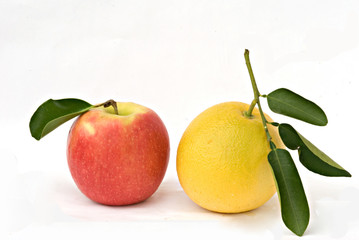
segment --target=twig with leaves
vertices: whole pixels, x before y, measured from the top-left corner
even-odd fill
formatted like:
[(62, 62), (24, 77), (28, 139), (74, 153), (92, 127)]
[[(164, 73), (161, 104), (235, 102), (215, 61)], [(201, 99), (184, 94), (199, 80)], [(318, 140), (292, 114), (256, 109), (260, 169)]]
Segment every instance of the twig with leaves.
[(300, 162), (310, 171), (326, 176), (334, 176), (351, 177), (351, 174), (343, 168), (315, 146), (290, 125), (285, 123), (268, 122), (263, 113), (260, 102), (260, 97), (267, 99), (269, 108), (274, 112), (306, 122), (314, 125), (323, 126), (327, 125), (328, 121), (324, 111), (317, 105), (313, 102), (287, 89), (283, 88), (278, 89), (266, 95), (260, 95), (254, 76), (249, 57), (249, 52), (246, 48), (244, 55), (252, 84), (254, 95), (254, 99), (245, 115), (250, 118), (253, 108), (257, 105), (260, 112), (263, 124), (271, 150), (268, 156), (268, 160), (272, 168), (276, 184), (278, 196), (280, 202), (282, 218), (286, 226), (299, 237), (303, 235), (308, 225), (310, 216), (308, 203), (304, 189), (298, 172), (294, 162), (290, 154), (287, 150), (277, 148), (271, 140), (271, 137), (267, 129), (267, 124), (271, 124), (278, 127), (279, 134), (283, 142), (287, 148), (298, 151)]

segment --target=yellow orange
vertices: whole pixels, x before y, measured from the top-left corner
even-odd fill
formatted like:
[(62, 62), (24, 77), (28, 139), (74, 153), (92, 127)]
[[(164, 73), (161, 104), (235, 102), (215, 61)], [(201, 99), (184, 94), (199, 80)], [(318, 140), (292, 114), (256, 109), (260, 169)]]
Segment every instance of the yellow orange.
[[(183, 134), (177, 150), (177, 172), (180, 183), (185, 192), (195, 203), (208, 210), (226, 213), (235, 213), (252, 210), (262, 205), (273, 196), (276, 191), (274, 178), (267, 158), (270, 148), (258, 109), (254, 109), (251, 118), (245, 117), (244, 112), (250, 108), (248, 104), (237, 102), (225, 102), (211, 107), (203, 112), (193, 120)], [(284, 148), (277, 131), (277, 127), (267, 124), (272, 140), (278, 148)], [(268, 122), (273, 121), (269, 116), (265, 115)]]

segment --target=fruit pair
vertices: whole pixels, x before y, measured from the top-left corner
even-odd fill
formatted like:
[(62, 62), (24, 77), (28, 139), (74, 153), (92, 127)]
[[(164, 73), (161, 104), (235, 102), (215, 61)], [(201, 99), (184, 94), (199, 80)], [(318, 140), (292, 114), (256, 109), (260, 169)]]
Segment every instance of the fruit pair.
[[(145, 200), (155, 192), (163, 179), (168, 164), (170, 147), (168, 134), (165, 126), (157, 114), (149, 108), (133, 103), (122, 103), (110, 101), (97, 105), (92, 105), (77, 99), (64, 99), (60, 100), (49, 100), (40, 106), (33, 116), (30, 122), (31, 134), (38, 140), (62, 123), (77, 115), (81, 116), (73, 123), (68, 137), (67, 152), (68, 164), (73, 178), (79, 189), (89, 198), (97, 202), (108, 205), (124, 205), (131, 204)], [(269, 150), (257, 111), (249, 119), (242, 114), (249, 106), (245, 104), (233, 102), (217, 105), (200, 114), (190, 125), (184, 134), (178, 148), (177, 163), (178, 177), (186, 193), (198, 204), (210, 210), (224, 212), (235, 212), (249, 210), (262, 204), (275, 193), (274, 181), (265, 157)]]
[[(326, 115), (318, 105), (288, 89), (282, 88), (277, 89), (268, 94), (260, 95), (249, 59), (249, 52), (246, 48), (244, 55), (253, 88), (254, 98), (250, 105), (237, 102), (229, 102), (216, 105), (201, 113), (187, 128), (179, 144), (177, 155), (177, 172), (181, 185), (190, 198), (202, 207), (213, 211), (230, 213), (248, 211), (258, 207), (266, 202), (277, 190), (283, 222), (296, 235), (303, 235), (309, 223), (310, 213), (307, 198), (296, 166), (290, 154), (284, 147), (298, 152), (300, 162), (310, 171), (324, 176), (351, 177), (351, 174), (315, 146), (289, 124), (273, 122), (262, 110), (260, 98), (266, 98), (269, 108), (274, 112), (318, 126), (325, 126), (328, 122)], [(151, 109), (132, 103), (117, 103), (111, 100), (95, 106), (78, 99), (70, 99), (54, 100), (50, 99), (40, 106), (31, 118), (30, 127), (32, 136), (38, 140), (63, 123), (82, 113), (71, 129), (68, 140), (68, 162), (72, 175), (80, 190), (92, 200), (109, 205), (125, 205), (143, 201), (154, 193), (163, 179), (169, 159), (169, 139), (167, 131), (161, 119)]]

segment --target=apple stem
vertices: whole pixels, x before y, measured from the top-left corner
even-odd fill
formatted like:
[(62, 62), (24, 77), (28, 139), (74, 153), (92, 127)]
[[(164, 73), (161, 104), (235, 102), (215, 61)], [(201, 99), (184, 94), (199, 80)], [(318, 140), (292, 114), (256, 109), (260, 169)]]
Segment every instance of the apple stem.
[(103, 106), (105, 108), (112, 106), (114, 109), (116, 114), (119, 115), (119, 114), (116, 101), (115, 101), (112, 99), (109, 100), (103, 103), (95, 105), (94, 107), (98, 107)]

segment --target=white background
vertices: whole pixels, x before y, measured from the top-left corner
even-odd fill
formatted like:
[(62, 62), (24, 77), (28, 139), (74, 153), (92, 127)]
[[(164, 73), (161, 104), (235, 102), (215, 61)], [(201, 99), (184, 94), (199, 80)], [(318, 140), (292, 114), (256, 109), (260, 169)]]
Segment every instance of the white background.
[[(328, 127), (317, 127), (274, 114), (269, 114), (277, 121), (288, 122), (352, 174), (353, 178), (328, 178), (313, 174), (300, 165), (296, 153), (292, 154), (301, 175), (311, 209), (311, 221), (303, 239), (358, 239), (359, 189), (358, 147), (359, 39), (359, 1), (283, 1), (194, 1), (186, 0), (122, 1), (108, 0), (96, 1), (64, 0), (60, 1), (0, 0), (0, 135), (0, 195), (0, 239), (124, 239), (156, 237), (162, 239), (204, 238), (263, 239), (291, 239), (296, 238), (282, 223), (277, 195), (259, 209), (241, 214), (220, 214), (207, 211), (194, 204), (185, 194), (178, 183), (175, 166), (177, 145), (183, 132), (192, 119), (205, 109), (220, 102), (233, 101), (251, 102), (253, 94), (243, 55), (245, 47), (249, 49), (254, 72), (260, 92), (264, 94), (281, 87), (286, 87), (315, 102), (325, 110), (329, 120)], [(30, 136), (28, 125), (31, 115), (41, 103), (50, 98), (58, 99), (69, 97), (81, 98), (95, 105), (112, 98), (118, 101), (131, 101), (150, 107), (158, 113), (168, 128), (171, 144), (171, 156), (165, 179), (156, 193), (143, 203), (125, 207), (106, 207), (91, 202), (78, 191), (68, 171), (65, 151), (68, 131), (73, 121), (66, 123), (38, 142)], [(266, 103), (262, 101), (265, 111), (269, 113)]]

